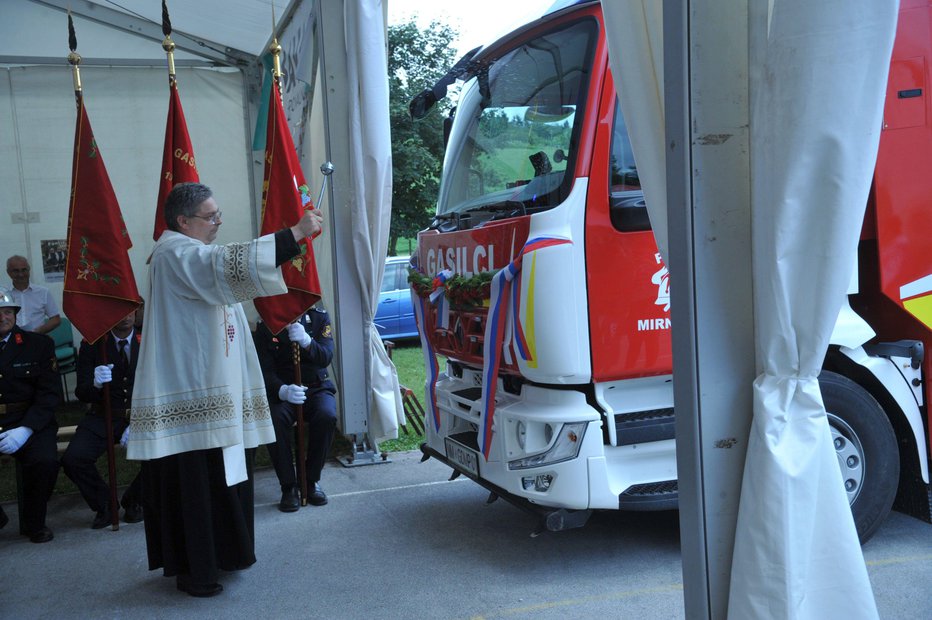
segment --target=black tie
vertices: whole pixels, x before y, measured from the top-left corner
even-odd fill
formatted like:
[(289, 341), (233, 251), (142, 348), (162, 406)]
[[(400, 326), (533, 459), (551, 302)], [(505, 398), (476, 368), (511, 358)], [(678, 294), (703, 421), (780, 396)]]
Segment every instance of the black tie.
[(118, 342), (118, 349), (120, 356), (120, 361), (123, 368), (128, 368), (129, 364), (129, 361), (126, 349), (128, 342), (126, 339), (120, 339)]
[(7, 340), (0, 340), (0, 351), (1, 353), (4, 349), (6, 345)]

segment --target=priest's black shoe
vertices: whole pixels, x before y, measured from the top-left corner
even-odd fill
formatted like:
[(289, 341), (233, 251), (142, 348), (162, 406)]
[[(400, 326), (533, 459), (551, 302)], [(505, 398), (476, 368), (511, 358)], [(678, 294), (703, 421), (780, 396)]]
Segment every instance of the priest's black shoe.
[(131, 505), (124, 505), (123, 521), (127, 523), (137, 523), (143, 520), (143, 514), (142, 507), (138, 504), (133, 504)]
[(300, 506), (300, 501), (298, 491), (296, 487), (291, 487), (283, 491), (279, 506), (279, 510), (283, 512), (294, 512), (299, 510)]
[(328, 499), (326, 495), (323, 491), (319, 483), (320, 482), (315, 482), (310, 490), (309, 488), (308, 503), (309, 503), (315, 506), (320, 506), (328, 504)]
[(196, 583), (189, 581), (188, 575), (178, 575), (176, 578), (176, 585), (177, 589), (195, 597), (211, 597), (219, 594), (223, 591), (223, 587), (220, 583), (202, 584)]
[(111, 524), (111, 518), (109, 510), (98, 511), (91, 525), (92, 529), (101, 529), (106, 527)]
[(54, 537), (52, 530), (49, 528), (44, 526), (35, 532), (26, 534), (32, 543), (43, 543), (51, 541)]
[(0, 508), (0, 529), (4, 528), (8, 523), (9, 522), (9, 518), (6, 514), (1, 505)]

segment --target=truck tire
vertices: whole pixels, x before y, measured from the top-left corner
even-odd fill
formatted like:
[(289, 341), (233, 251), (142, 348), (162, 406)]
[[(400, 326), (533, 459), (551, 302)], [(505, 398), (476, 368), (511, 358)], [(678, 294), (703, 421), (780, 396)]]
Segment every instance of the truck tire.
[(834, 372), (824, 371), (818, 377), (837, 456), (860, 542), (862, 546), (877, 530), (890, 512), (897, 490), (900, 463), (896, 435), (883, 409), (869, 392), (853, 381)]

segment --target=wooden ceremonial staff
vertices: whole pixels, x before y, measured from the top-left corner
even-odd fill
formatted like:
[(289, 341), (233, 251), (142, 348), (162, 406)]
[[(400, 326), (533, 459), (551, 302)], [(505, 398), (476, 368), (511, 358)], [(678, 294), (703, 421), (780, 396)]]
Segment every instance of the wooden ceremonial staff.
[[(297, 457), (299, 478), (301, 493), (301, 506), (307, 506), (308, 488), (306, 465), (306, 453), (303, 408), (303, 404), (299, 403), (295, 405), (298, 440), (297, 438), (298, 453)], [(297, 342), (292, 342), (293, 365), (294, 371), (294, 384), (300, 386), (302, 383), (300, 360), (300, 348)]]
[[(115, 457), (112, 423), (112, 416), (110, 398), (110, 384), (106, 382), (103, 386), (103, 405), (107, 437), (107, 452), (110, 498), (111, 525), (114, 531), (119, 530), (119, 507), (117, 497)], [(76, 52), (77, 45), (72, 16), (69, 10), (68, 19), (70, 52), (68, 56), (68, 62), (72, 65), (76, 104), (80, 115), (83, 95), (80, 78), (79, 65), (82, 57)], [(107, 365), (107, 354), (106, 349), (109, 339), (109, 331), (104, 337), (102, 348), (102, 364)]]
[[(112, 414), (110, 394), (111, 381), (103, 384), (103, 405), (106, 429), (107, 452), (111, 514), (111, 524), (113, 532), (119, 530), (119, 506), (117, 496), (114, 437), (112, 423)], [(109, 331), (105, 334), (102, 349), (101, 361), (104, 366), (108, 364), (107, 348), (110, 340)]]

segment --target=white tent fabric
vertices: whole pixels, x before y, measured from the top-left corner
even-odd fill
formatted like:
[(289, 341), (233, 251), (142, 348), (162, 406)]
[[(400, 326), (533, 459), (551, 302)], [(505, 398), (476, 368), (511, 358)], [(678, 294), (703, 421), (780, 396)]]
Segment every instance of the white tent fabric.
[(348, 176), (351, 180), (349, 204), (353, 211), (353, 249), (356, 261), (361, 298), (369, 302), (363, 305), (364, 329), (368, 336), (368, 370), (371, 382), (369, 425), (370, 437), (376, 441), (397, 437), (399, 428), (403, 421), (403, 408), (396, 369), (388, 357), (373, 321), (377, 305), (384, 263), (382, 259), (387, 253), (390, 209), (377, 207), (390, 204), (392, 187), (390, 131), (384, 120), (388, 109), (387, 51), (384, 45), (384, 19), (381, 0), (361, 0), (345, 4), (348, 80), (350, 91), (350, 168)]
[[(12, 213), (20, 214), (24, 222), (11, 224), (9, 214), (0, 228), (1, 261), (13, 253), (25, 255), (33, 266), (32, 281), (49, 288), (61, 308), (63, 273), (43, 273), (43, 244), (66, 240), (75, 115), (71, 70), (65, 66), (36, 65), (0, 67), (0, 204)], [(115, 67), (91, 66), (82, 69), (84, 100), (97, 142), (118, 199), (133, 246), (129, 253), (139, 290), (146, 291), (148, 279), (146, 261), (153, 248), (152, 228), (155, 211), (168, 101), (167, 70), (163, 67)], [(211, 187), (225, 214), (217, 241), (228, 242), (254, 237), (254, 214), (250, 206), (249, 164), (245, 154), (243, 78), (236, 70), (177, 68), (181, 96), (201, 179)], [(9, 283), (3, 271), (0, 284)]]
[[(829, 338), (850, 280), (879, 139), (886, 79), (896, 20), (897, 0), (758, 0), (748, 0), (752, 9), (750, 66), (753, 265), (758, 378), (753, 386), (754, 410), (737, 525), (728, 614), (735, 618), (876, 618), (876, 608), (841, 479), (817, 379)], [(639, 127), (655, 127), (664, 107), (657, 103), (662, 34), (657, 4), (647, 0), (603, 3), (612, 65), (623, 78), (615, 81), (635, 149), (653, 140), (645, 155), (636, 154), (642, 179), (647, 165), (664, 171), (663, 131), (644, 139), (636, 137)], [(656, 235), (660, 220), (650, 211)]]
[[(611, 66), (616, 88), (627, 123), (627, 127), (653, 231), (661, 255), (667, 262), (667, 213), (664, 132), (665, 121), (664, 113), (663, 3), (654, 0), (622, 0), (602, 3)], [(624, 88), (624, 84), (637, 84), (637, 88)]]
[[(332, 374), (338, 385), (342, 430), (354, 435), (361, 426), (372, 438), (395, 436), (402, 410), (395, 373), (371, 323), (384, 258), (390, 212), (390, 159), (384, 11), (386, 1), (350, 0), (340, 3), (315, 0), (284, 0), (276, 5), (276, 31), (282, 38), (288, 74), (297, 79), (305, 76), (312, 89), (289, 101), (292, 127), (303, 126), (305, 176), (317, 187), (321, 179), (316, 166), (328, 159), (338, 163), (330, 197), (335, 205), (354, 204), (352, 226), (361, 242), (354, 243), (355, 261), (347, 260), (336, 273), (332, 223), (315, 247), (325, 293), (339, 341)], [(10, 206), (13, 224), (0, 227), (0, 247), (25, 256), (39, 266), (45, 247), (65, 238), (74, 122), (74, 104), (67, 55), (67, 0), (3, 2), (0, 37), (0, 117), (13, 131), (0, 130), (0, 194)], [(207, 0), (185, 3), (169, 1), (181, 94), (201, 179), (212, 187), (226, 214), (220, 240), (249, 239), (257, 233), (263, 161), (251, 152), (249, 135), (255, 126), (262, 72), (258, 64), (273, 31), (272, 8), (267, 0)], [(89, 114), (134, 243), (130, 254), (141, 290), (145, 290), (145, 261), (152, 248), (151, 229), (164, 136), (167, 84), (159, 2), (152, 0), (84, 0), (72, 3)], [(323, 57), (324, 36), (317, 21), (323, 14), (341, 17), (330, 21), (352, 43), (344, 51), (342, 40), (329, 51), (339, 74), (322, 67), (311, 73), (303, 70)], [(34, 280), (50, 287), (60, 304), (61, 274), (44, 275), (34, 267)], [(343, 320), (340, 310), (363, 305), (368, 319)], [(365, 330), (365, 353), (355, 337), (342, 338), (350, 330)], [(324, 201), (325, 222), (334, 222), (331, 201)], [(343, 308), (339, 306), (332, 282), (341, 281)], [(330, 97), (341, 101), (338, 112), (326, 105)], [(343, 390), (347, 375), (360, 379)], [(342, 103), (344, 88), (350, 85), (353, 93)], [(342, 68), (346, 51), (352, 74)], [(345, 122), (352, 103), (350, 126)]]
[(843, 485), (817, 379), (832, 330), (850, 281), (879, 142), (887, 75), (895, 32), (898, 4), (897, 0), (776, 0), (750, 24), (752, 230), (757, 366), (761, 373), (754, 383), (754, 413), (743, 482), (733, 561), (729, 614), (734, 617), (821, 618), (825, 617), (872, 618), (878, 615)]

